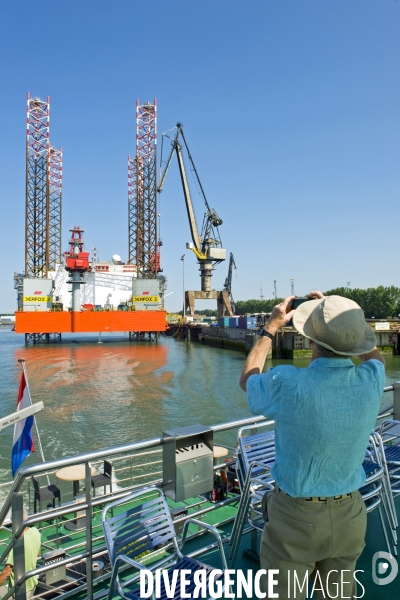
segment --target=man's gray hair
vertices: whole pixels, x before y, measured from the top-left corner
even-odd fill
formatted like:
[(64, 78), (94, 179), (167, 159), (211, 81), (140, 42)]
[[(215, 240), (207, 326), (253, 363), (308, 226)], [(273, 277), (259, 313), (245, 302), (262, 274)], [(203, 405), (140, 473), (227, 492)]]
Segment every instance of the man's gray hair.
[(348, 356), (340, 354), (338, 354), (334, 352), (315, 342), (314, 341), (314, 345), (317, 351), (318, 357), (323, 358), (348, 358)]

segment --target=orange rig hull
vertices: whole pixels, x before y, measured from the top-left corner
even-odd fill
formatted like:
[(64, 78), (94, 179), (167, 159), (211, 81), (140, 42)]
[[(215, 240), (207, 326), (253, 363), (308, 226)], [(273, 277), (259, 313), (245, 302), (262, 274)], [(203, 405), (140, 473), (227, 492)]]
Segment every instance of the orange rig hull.
[(79, 332), (159, 332), (167, 330), (166, 317), (166, 311), (107, 311), (95, 312), (91, 311), (79, 312), (16, 312), (15, 332), (20, 333), (56, 333)]

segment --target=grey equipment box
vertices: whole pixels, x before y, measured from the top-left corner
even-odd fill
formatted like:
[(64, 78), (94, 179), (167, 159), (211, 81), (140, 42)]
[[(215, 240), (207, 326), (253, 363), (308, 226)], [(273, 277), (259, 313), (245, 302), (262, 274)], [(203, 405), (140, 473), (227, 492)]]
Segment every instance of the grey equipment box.
[(57, 550), (49, 551), (43, 554), (44, 565), (54, 564), (54, 568), (46, 572), (45, 573), (45, 581), (46, 585), (52, 585), (60, 581), (65, 579), (66, 575), (66, 565), (64, 564), (57, 567), (57, 562), (62, 560), (66, 557), (65, 550), (61, 549), (55, 549)]
[(163, 479), (165, 495), (175, 501), (180, 501), (206, 493), (212, 490), (214, 486), (213, 457), (213, 430), (205, 426), (199, 424), (163, 432)]

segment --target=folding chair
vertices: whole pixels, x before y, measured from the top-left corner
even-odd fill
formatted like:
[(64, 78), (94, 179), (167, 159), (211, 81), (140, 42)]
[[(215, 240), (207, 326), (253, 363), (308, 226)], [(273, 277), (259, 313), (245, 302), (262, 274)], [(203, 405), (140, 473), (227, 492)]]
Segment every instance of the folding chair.
[[(367, 514), (371, 513), (373, 510), (378, 509), (379, 516), (385, 541), (389, 552), (395, 556), (397, 555), (397, 534), (396, 530), (397, 524), (397, 519), (395, 511), (385, 459), (385, 455), (381, 438), (377, 432), (372, 432), (369, 444), (363, 466), (366, 476), (366, 481), (362, 488), (359, 490), (366, 506)], [(391, 534), (391, 540), (389, 540), (387, 525)]]
[(396, 531), (398, 527), (398, 521), (395, 504), (394, 503), (394, 495), (387, 457), (390, 453), (391, 448), (384, 445), (381, 435), (377, 431), (373, 431), (370, 439), (373, 444), (376, 460), (384, 469), (383, 485), (384, 487), (384, 497), (386, 509), (391, 526), (394, 533), (394, 542), (397, 546), (397, 538)]
[(251, 432), (255, 430), (256, 426), (248, 426), (241, 428), (238, 432), (238, 455), (237, 468), (239, 485), (242, 493), (244, 486), (246, 477), (252, 463), (258, 463), (259, 467), (253, 465), (252, 474), (255, 478), (262, 473), (266, 468), (267, 471), (271, 469), (275, 460), (275, 430), (259, 431), (259, 428), (267, 427), (273, 425), (274, 421), (267, 421), (257, 424), (257, 432), (249, 435), (244, 435), (247, 430)]
[(254, 532), (252, 539), (252, 555), (257, 555), (257, 531), (262, 531), (264, 524), (264, 519), (262, 511), (262, 501), (264, 494), (274, 489), (274, 481), (271, 474), (271, 469), (275, 460), (275, 432), (267, 430), (259, 432), (258, 428), (273, 425), (273, 420), (257, 424), (257, 432), (247, 436), (243, 434), (249, 430), (254, 432), (255, 426), (241, 428), (238, 433), (238, 449), (237, 470), (241, 496), (238, 510), (232, 530), (230, 541), (231, 549), (230, 558), (232, 568), (235, 563), (240, 542), (246, 521)]
[(392, 419), (390, 419), (382, 422), (378, 432), (382, 437), (389, 475), (392, 492), (394, 497), (400, 496), (400, 421)]
[[(208, 531), (216, 537), (222, 568), (227, 570), (227, 565), (221, 538), (215, 527), (189, 517), (185, 523), (180, 541), (178, 542), (167, 502), (163, 492), (157, 488), (145, 488), (107, 505), (102, 512), (102, 521), (112, 572), (108, 600), (112, 599), (115, 587), (120, 597), (130, 600), (140, 600), (140, 590), (138, 583), (141, 568), (154, 572), (158, 569), (166, 569), (171, 583), (173, 570), (178, 571), (176, 590), (180, 591), (181, 570), (186, 569), (190, 571), (190, 578), (187, 574), (185, 578), (191, 582), (186, 589), (189, 594), (194, 588), (194, 573), (199, 570), (205, 570), (207, 581), (213, 568), (183, 554), (183, 550), (187, 536), (189, 524), (193, 524)], [(162, 579), (160, 598), (165, 600), (168, 596)], [(108, 519), (108, 512), (112, 510), (117, 514)], [(161, 560), (157, 560), (161, 552), (165, 556)], [(146, 560), (146, 568), (141, 561), (144, 556)], [(222, 578), (222, 574), (214, 580)], [(122, 506), (125, 510), (120, 512)], [(149, 564), (150, 559), (154, 560)]]

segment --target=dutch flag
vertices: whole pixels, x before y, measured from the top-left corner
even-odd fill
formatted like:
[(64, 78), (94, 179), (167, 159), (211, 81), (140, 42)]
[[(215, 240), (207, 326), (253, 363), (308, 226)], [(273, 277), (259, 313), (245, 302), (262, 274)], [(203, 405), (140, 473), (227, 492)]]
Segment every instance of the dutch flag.
[[(14, 426), (14, 432), (12, 454), (12, 475), (13, 477), (23, 462), (30, 453), (34, 451), (34, 446), (32, 430), (34, 416), (32, 415), (18, 422)], [(28, 386), (26, 382), (25, 373), (22, 371), (18, 396), (17, 407), (17, 412), (32, 405)]]

